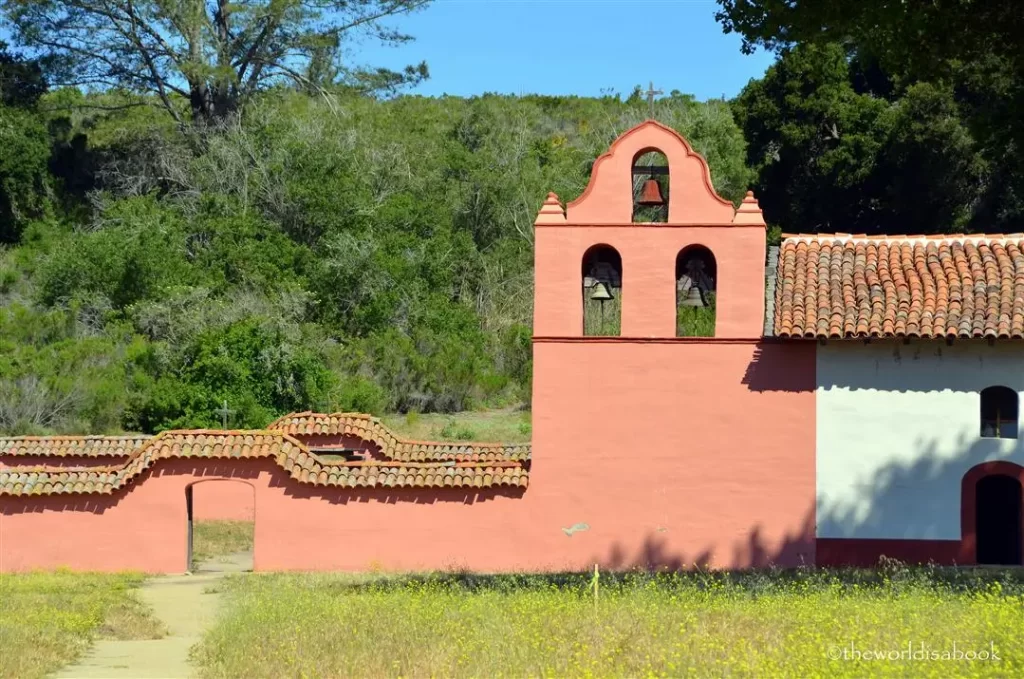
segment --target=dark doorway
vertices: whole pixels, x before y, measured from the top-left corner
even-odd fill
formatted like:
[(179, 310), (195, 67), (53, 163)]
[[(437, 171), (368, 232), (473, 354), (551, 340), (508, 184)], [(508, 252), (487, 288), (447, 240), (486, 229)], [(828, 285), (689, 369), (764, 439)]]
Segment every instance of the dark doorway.
[(978, 481), (976, 488), (976, 520), (977, 560), (979, 564), (1000, 565), (1021, 565), (1022, 553), (1021, 519), (1022, 503), (1022, 489), (1020, 481), (1014, 477), (996, 474), (985, 477)]

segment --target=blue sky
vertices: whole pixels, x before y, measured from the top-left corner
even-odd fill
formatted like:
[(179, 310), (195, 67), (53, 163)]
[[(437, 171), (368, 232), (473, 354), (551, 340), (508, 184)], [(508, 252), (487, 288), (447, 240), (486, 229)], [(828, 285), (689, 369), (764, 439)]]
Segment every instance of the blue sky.
[[(713, 0), (436, 0), (424, 10), (396, 21), (394, 26), (416, 37), (415, 41), (393, 49), (365, 42), (358, 46), (358, 62), (397, 69), (426, 59), (432, 78), (412, 91), (423, 95), (533, 94), (599, 96), (604, 88), (626, 95), (639, 83), (646, 89), (649, 81), (666, 93), (676, 89), (702, 99), (735, 96), (751, 78), (760, 78), (775, 57), (762, 51), (750, 56), (742, 55), (737, 35), (725, 35), (713, 16), (719, 5)], [(615, 50), (596, 50), (594, 46), (613, 45)]]

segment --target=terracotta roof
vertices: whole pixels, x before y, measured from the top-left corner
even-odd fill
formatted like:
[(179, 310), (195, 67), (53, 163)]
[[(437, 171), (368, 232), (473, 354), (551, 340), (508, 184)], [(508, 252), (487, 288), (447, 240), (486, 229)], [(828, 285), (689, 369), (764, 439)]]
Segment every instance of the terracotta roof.
[(400, 438), (388, 429), (379, 419), (366, 414), (354, 413), (321, 414), (308, 411), (286, 415), (267, 426), (268, 430), (281, 431), (298, 438), (316, 435), (350, 435), (377, 445), (382, 455), (392, 460), (409, 461), (525, 461), (530, 459), (532, 447), (528, 444), (475, 443), (462, 443), (417, 441)]
[(833, 235), (785, 235), (780, 247), (775, 295), (774, 332), (781, 337), (836, 338), (880, 338), (887, 337), (1024, 338), (1024, 234), (866, 237), (861, 235), (837, 234)]
[(0, 495), (85, 494), (96, 493), (109, 494), (136, 481), (147, 469), (164, 459), (197, 457), (243, 459), (269, 457), (298, 482), (315, 485), (349, 487), (487, 487), (502, 486), (525, 487), (528, 483), (528, 471), (523, 463), (508, 461), (484, 462), (443, 462), (421, 463), (395, 462), (352, 462), (330, 463), (322, 460), (296, 439), (279, 431), (196, 431), (163, 431), (130, 454), (129, 459), (120, 465), (87, 468), (39, 467), (0, 470)]
[(0, 437), (0, 456), (43, 456), (122, 457), (127, 456), (146, 443), (152, 437), (143, 435), (132, 436), (44, 436)]

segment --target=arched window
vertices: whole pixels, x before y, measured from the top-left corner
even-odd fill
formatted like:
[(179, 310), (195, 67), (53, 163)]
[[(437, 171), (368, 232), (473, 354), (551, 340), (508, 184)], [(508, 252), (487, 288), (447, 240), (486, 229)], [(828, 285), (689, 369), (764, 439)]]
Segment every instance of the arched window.
[(668, 221), (669, 171), (666, 157), (659, 151), (647, 149), (639, 152), (634, 158), (632, 168), (633, 208), (633, 223), (663, 223)]
[(606, 245), (596, 245), (587, 250), (582, 261), (583, 336), (618, 336), (621, 332), (622, 263), (620, 255), (613, 247)]
[(1018, 421), (1019, 401), (1017, 392), (1005, 386), (994, 386), (984, 389), (981, 393), (981, 437), (1017, 439), (1018, 435)]
[(677, 314), (676, 337), (711, 337), (715, 335), (717, 267), (715, 257), (709, 249), (701, 245), (691, 245), (680, 251), (676, 259), (676, 300)]

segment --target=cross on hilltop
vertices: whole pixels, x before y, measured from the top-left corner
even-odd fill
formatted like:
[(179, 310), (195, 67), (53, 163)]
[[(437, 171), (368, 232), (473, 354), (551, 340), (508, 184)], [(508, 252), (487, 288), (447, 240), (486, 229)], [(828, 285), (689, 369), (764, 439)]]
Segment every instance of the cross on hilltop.
[(653, 81), (650, 81), (648, 90), (646, 93), (649, 106), (649, 116), (652, 120), (654, 117), (654, 97), (657, 95), (663, 94), (663, 91), (659, 90), (654, 90)]

